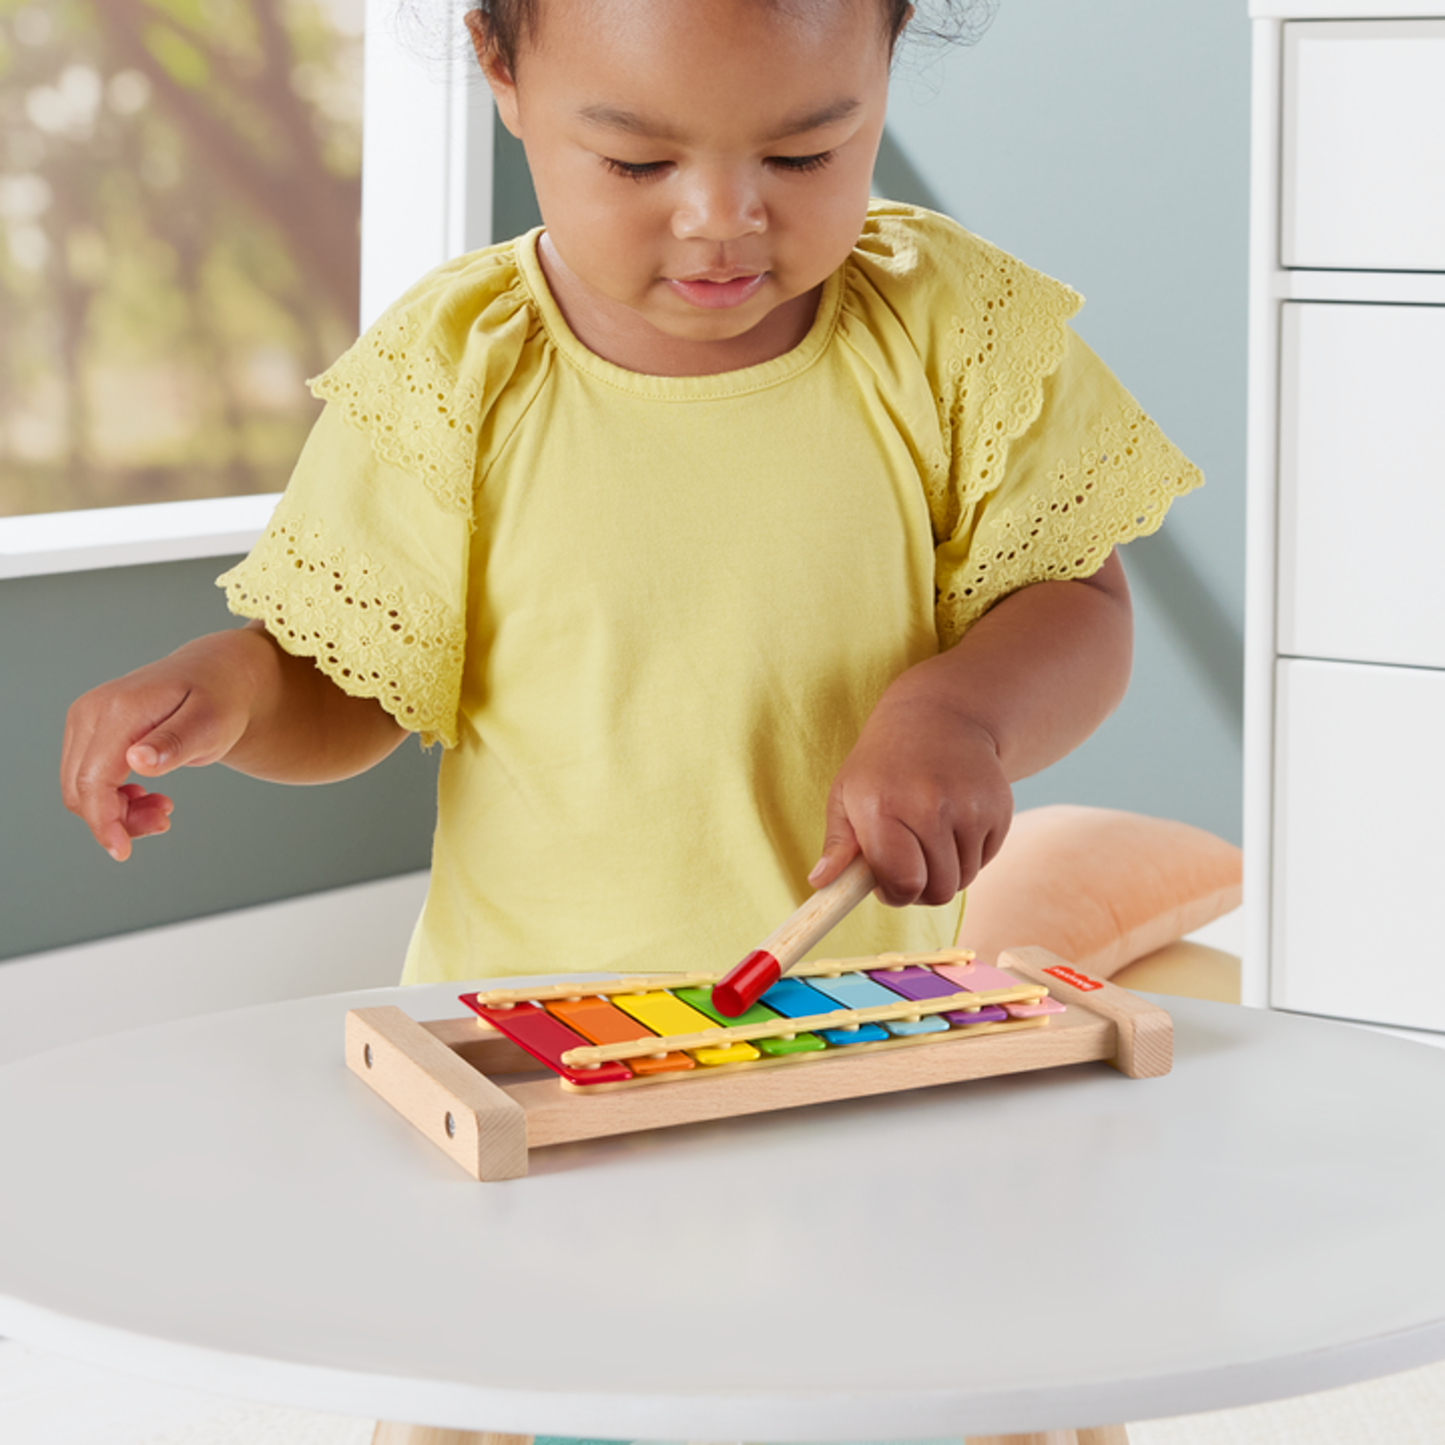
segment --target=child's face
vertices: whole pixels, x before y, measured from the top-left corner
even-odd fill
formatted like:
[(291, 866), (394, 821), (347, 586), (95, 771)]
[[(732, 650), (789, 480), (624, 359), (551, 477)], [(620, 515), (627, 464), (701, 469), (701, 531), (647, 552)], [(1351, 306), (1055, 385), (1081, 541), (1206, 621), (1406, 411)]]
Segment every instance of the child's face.
[(546, 230), (541, 256), (558, 301), (580, 339), (599, 354), (633, 370), (703, 375), (761, 361), (798, 343), (813, 318), (819, 285), (848, 257), (864, 223), (872, 170), (886, 112), (889, 51), (877, 0), (799, 0), (775, 6), (758, 0), (544, 0), (537, 33), (523, 42), (513, 77), (493, 56), (481, 55), (504, 122), (525, 144)]

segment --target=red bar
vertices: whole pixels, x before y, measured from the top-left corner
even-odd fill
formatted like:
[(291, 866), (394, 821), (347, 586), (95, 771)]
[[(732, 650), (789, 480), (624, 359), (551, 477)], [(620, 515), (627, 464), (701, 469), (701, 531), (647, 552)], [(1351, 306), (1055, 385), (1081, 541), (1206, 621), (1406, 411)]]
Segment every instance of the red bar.
[(579, 1085), (619, 1082), (632, 1078), (633, 1072), (622, 1061), (613, 1061), (589, 1068), (566, 1066), (561, 1061), (561, 1055), (571, 1049), (589, 1046), (589, 1041), (532, 1002), (523, 1002), (507, 1006), (484, 1006), (477, 1003), (477, 994), (460, 995), (461, 1001), (552, 1071)]

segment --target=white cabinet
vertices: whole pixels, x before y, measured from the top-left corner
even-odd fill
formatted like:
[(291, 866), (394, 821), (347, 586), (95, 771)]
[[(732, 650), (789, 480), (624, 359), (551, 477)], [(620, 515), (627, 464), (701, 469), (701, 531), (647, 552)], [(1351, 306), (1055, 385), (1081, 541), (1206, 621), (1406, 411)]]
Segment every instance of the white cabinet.
[(1445, 1), (1253, 0), (1255, 40), (1250, 319), (1250, 385), (1245, 775), (1246, 933), (1246, 1002), (1445, 1034), (1445, 938), (1436, 901), (1445, 891), (1445, 322)]
[(1445, 271), (1445, 19), (1388, 21), (1293, 21), (1284, 26), (1282, 141), (1283, 150), (1281, 262), (1287, 267)]
[(1274, 796), (1275, 816), (1271, 955), (1273, 1002), (1293, 1010), (1445, 1032), (1445, 976), (1439, 939), (1445, 841), (1445, 671), (1283, 658), (1277, 665)]
[(1371, 305), (1289, 301), (1281, 309), (1277, 642), (1281, 654), (1445, 668), (1445, 306)]

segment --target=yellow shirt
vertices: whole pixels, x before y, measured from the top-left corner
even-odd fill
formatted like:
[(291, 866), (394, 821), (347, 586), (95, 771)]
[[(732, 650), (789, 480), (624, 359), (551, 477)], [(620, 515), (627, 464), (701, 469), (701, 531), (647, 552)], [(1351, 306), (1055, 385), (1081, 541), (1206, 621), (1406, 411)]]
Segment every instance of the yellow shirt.
[[(760, 365), (711, 377), (667, 378), (631, 373), (595, 357), (571, 335), (545, 285), (532, 235), (461, 258), (426, 277), (313, 386), (328, 402), (269, 530), (248, 559), (223, 578), (233, 612), (262, 619), (286, 649), (310, 657), (346, 691), (376, 697), (408, 727), (444, 743), (431, 888), (405, 966), (407, 982), (589, 969), (727, 969), (808, 895), (829, 785), (880, 693), (899, 672), (951, 643), (996, 600), (1031, 582), (1092, 574), (1115, 545), (1158, 526), (1170, 502), (1200, 478), (1066, 324), (1080, 298), (930, 212), (878, 203), (849, 262), (825, 284), (815, 323), (796, 349)], [(890, 910), (869, 899), (817, 949), (834, 956), (940, 946), (955, 937), (961, 906)]]

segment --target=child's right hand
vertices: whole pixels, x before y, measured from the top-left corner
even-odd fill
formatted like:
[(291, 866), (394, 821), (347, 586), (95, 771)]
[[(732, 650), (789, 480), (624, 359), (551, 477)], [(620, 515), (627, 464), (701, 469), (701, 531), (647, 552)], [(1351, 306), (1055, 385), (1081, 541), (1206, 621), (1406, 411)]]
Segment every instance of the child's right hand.
[(155, 779), (183, 766), (199, 766), (223, 759), (245, 733), (252, 716), (254, 677), (247, 663), (258, 638), (246, 628), (199, 638), (169, 656), (85, 693), (68, 710), (60, 777), (65, 806), (87, 824), (98, 842), (119, 862), (129, 858), (133, 839), (168, 831), (171, 799), (128, 780), (132, 773)]

